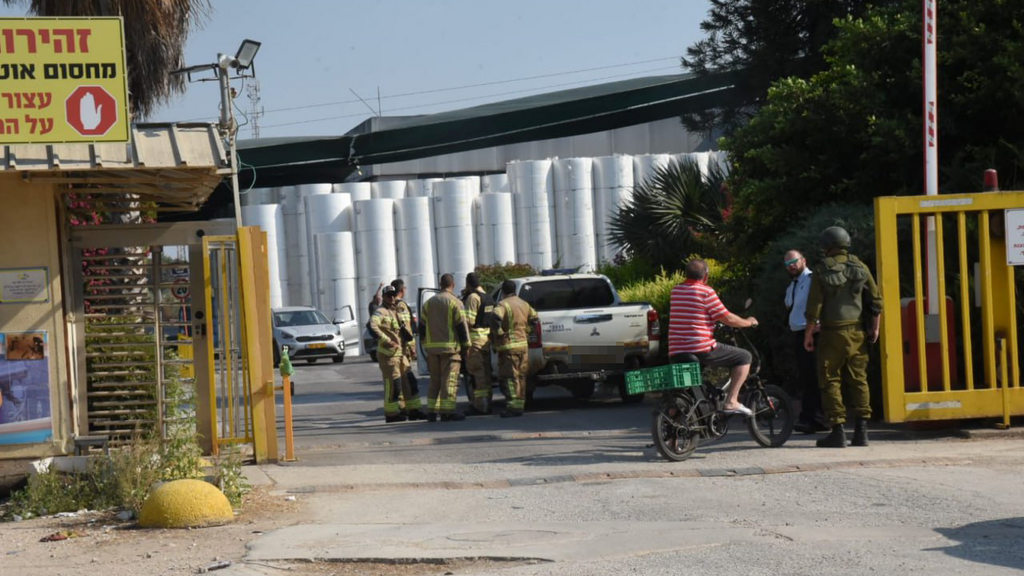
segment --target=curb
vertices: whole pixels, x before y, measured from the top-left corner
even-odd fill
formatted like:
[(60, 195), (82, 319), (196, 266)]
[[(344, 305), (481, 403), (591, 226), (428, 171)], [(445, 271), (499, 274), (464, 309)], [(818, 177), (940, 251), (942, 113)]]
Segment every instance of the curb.
[(319, 485), (291, 488), (284, 492), (288, 494), (345, 493), (421, 490), (490, 490), (558, 484), (604, 482), (632, 479), (697, 478), (721, 478), (861, 469), (870, 469), (921, 466), (952, 466), (970, 464), (973, 460), (961, 458), (938, 457), (934, 458), (913, 458), (820, 462), (796, 465), (785, 465), (733, 468), (701, 468), (673, 471), (649, 470), (575, 474), (468, 482), (447, 481), (429, 482), (382, 483)]
[(603, 431), (551, 432), (507, 433), (497, 433), (461, 436), (418, 438), (406, 440), (386, 440), (370, 442), (358, 442), (317, 446), (306, 448), (302, 452), (318, 452), (342, 449), (384, 447), (427, 446), (461, 444), (500, 441), (518, 441), (534, 439), (579, 439), (613, 437), (625, 436), (644, 433), (640, 428)]

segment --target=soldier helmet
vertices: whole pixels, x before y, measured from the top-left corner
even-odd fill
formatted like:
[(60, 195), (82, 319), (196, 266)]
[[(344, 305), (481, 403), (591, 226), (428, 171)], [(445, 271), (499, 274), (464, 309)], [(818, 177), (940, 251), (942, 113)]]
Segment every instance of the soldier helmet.
[(850, 235), (844, 228), (837, 226), (832, 226), (824, 230), (821, 237), (823, 245), (825, 249), (838, 248), (846, 248), (850, 247)]

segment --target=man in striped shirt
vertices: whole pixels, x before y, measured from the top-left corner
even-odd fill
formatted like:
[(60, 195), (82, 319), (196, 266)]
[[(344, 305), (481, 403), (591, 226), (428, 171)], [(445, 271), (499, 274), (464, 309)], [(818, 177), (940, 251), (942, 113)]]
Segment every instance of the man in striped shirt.
[(686, 355), (694, 355), (703, 366), (730, 368), (730, 382), (727, 399), (722, 412), (752, 416), (751, 410), (740, 403), (737, 397), (748, 375), (752, 358), (750, 351), (718, 342), (713, 338), (716, 321), (735, 328), (753, 327), (759, 325), (755, 317), (742, 318), (732, 313), (723, 305), (714, 289), (707, 285), (708, 265), (703, 259), (694, 259), (688, 262), (684, 272), (685, 282), (674, 287), (671, 294), (669, 330), (669, 356), (672, 363), (688, 361)]

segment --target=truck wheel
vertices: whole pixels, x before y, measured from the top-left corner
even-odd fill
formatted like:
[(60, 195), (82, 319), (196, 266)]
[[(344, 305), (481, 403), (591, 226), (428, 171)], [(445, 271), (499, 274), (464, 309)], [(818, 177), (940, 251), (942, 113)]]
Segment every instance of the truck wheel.
[(369, 354), (371, 361), (375, 363), (379, 360), (377, 360), (377, 355), (376, 351), (370, 351)]
[(630, 404), (641, 402), (644, 398), (645, 394), (642, 393), (638, 394), (628, 394), (624, 383), (619, 386), (620, 399), (622, 399), (623, 403)]
[(273, 368), (279, 368), (281, 358), (280, 357), (280, 348), (275, 339), (273, 342)]

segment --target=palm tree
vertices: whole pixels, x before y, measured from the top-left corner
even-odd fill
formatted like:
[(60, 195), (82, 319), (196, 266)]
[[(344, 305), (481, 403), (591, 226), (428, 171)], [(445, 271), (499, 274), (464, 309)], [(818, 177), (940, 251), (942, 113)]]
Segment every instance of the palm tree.
[(674, 161), (666, 168), (659, 168), (653, 177), (635, 186), (633, 195), (609, 221), (609, 237), (612, 242), (624, 247), (628, 254), (641, 257), (669, 269), (677, 268), (681, 260), (692, 254), (714, 256), (724, 241), (723, 225), (729, 214), (730, 200), (724, 186), (727, 168), (715, 162), (711, 162), (706, 173), (702, 173), (697, 163), (691, 160)]
[(173, 95), (184, 91), (186, 85), (180, 76), (171, 77), (170, 72), (183, 66), (183, 48), (189, 32), (210, 10), (209, 0), (2, 0), (5, 5), (27, 5), (30, 12), (40, 16), (81, 16), (85, 17), (120, 16), (124, 18), (130, 109), (136, 118), (146, 118)]

